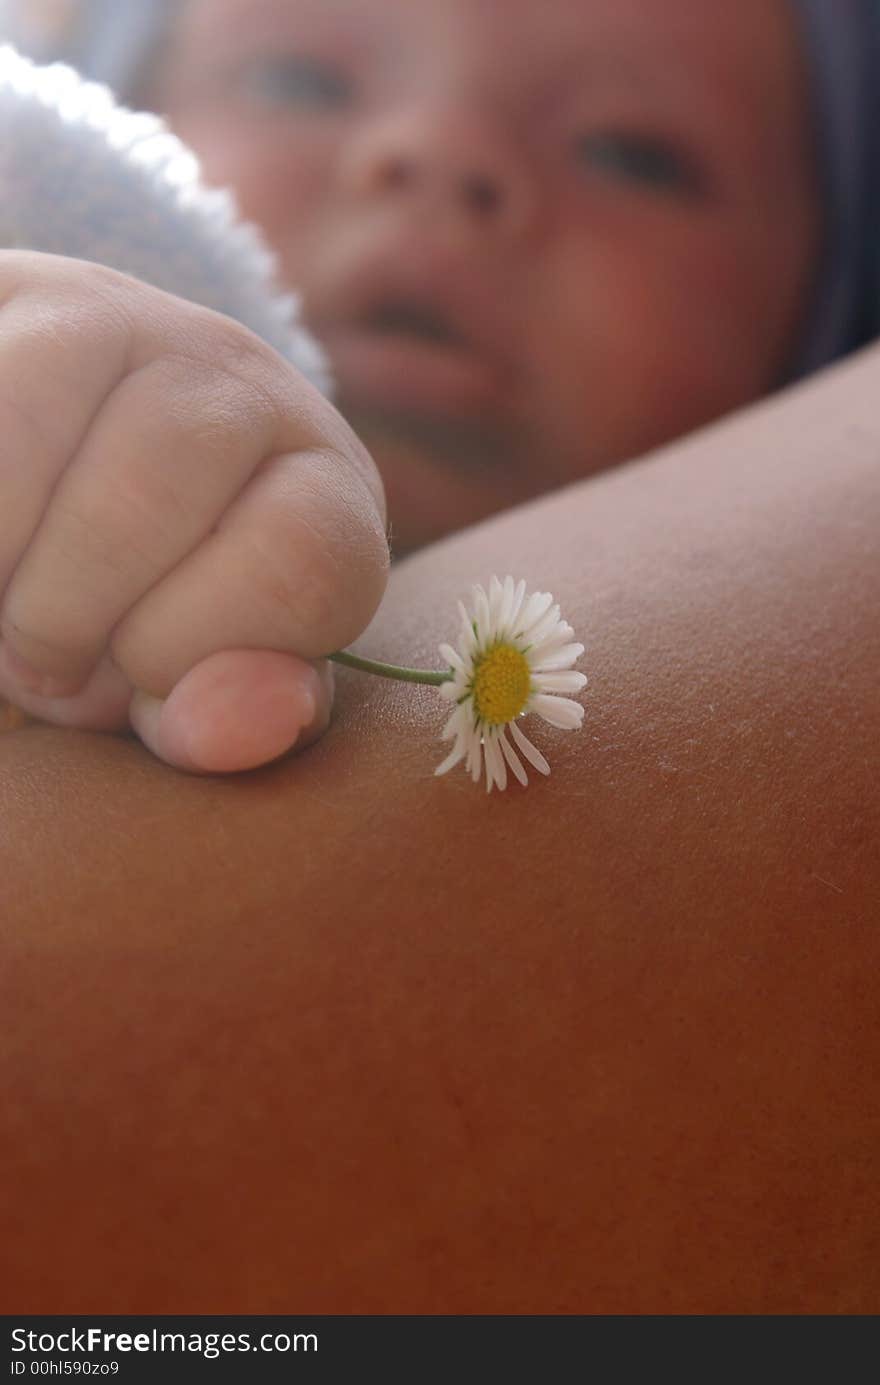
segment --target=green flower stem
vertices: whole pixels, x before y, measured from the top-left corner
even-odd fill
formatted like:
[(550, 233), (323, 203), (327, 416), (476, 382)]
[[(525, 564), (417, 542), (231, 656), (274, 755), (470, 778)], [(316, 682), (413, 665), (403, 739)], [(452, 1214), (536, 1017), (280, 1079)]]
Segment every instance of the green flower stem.
[(437, 671), (401, 667), (364, 658), (342, 651), (338, 651), (325, 656), (333, 661), (369, 673), (397, 680), (434, 686), (438, 686), (453, 679), (453, 670)]

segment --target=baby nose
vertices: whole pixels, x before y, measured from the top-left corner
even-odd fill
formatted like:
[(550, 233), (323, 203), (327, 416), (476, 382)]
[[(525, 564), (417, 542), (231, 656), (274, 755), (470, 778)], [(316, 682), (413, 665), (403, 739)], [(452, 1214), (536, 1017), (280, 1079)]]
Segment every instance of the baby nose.
[(350, 190), (362, 197), (386, 201), (393, 198), (455, 214), (477, 228), (517, 234), (528, 224), (534, 203), (527, 173), (516, 154), (481, 121), (423, 116), (387, 120), (382, 125), (363, 133), (350, 153), (346, 169)]

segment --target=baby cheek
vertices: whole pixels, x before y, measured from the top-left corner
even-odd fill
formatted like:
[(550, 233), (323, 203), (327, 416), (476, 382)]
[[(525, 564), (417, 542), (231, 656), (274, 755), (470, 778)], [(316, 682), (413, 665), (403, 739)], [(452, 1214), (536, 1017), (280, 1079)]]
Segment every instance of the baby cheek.
[[(556, 257), (542, 293), (535, 294), (527, 314), (531, 325), (525, 336), (529, 343), (527, 369), (534, 406), (542, 413), (541, 431), (557, 438), (559, 465), (587, 474), (620, 448), (620, 433), (631, 434), (644, 401), (644, 378), (656, 372), (658, 351), (654, 301), (637, 266), (627, 266), (617, 257), (596, 255)], [(580, 461), (562, 459), (569, 453)]]
[(211, 123), (208, 127), (179, 125), (177, 132), (199, 155), (205, 181), (214, 186), (232, 188), (243, 218), (256, 224), (281, 258), (287, 281), (299, 262), (296, 248), (328, 194), (328, 160), (306, 142), (273, 129), (244, 127), (239, 121), (226, 128)]
[(617, 250), (557, 269), (532, 315), (531, 346), (532, 403), (540, 435), (551, 442), (544, 454), (559, 481), (575, 479), (647, 451), (711, 419), (738, 402), (755, 384), (742, 385), (731, 357), (730, 324), (723, 300), (734, 284), (702, 282), (698, 271), (693, 282), (643, 253), (626, 257)]

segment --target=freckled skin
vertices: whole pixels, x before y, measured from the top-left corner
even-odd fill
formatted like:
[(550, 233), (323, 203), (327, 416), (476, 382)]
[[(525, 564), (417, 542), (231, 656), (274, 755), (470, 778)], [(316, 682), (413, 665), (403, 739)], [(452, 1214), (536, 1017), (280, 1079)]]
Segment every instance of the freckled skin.
[(335, 722), (313, 749), (250, 775), (209, 780), (174, 774), (132, 742), (38, 726), (0, 737), (0, 1002), (5, 1036), (0, 1047), (0, 1298), (9, 1313), (876, 1313), (880, 1308), (878, 923), (880, 601), (877, 348), (806, 387), (648, 460), (501, 517), (400, 563), (364, 651), (427, 666), (455, 629), (455, 599), (508, 566), (552, 590), (587, 648), (584, 731), (572, 736), (534, 729), (553, 774), (487, 797), (464, 776), (432, 777), (443, 711), (433, 693), (341, 670)]

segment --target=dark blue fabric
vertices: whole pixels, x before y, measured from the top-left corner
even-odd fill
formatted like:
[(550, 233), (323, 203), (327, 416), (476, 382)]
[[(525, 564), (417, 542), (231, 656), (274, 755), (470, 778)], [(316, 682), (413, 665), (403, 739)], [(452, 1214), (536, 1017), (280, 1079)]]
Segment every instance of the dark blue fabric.
[(823, 253), (814, 298), (806, 318), (804, 337), (791, 365), (791, 378), (805, 375), (880, 335), (880, 220), (878, 214), (880, 167), (880, 0), (792, 0), (800, 19), (812, 78), (814, 127), (825, 213)]

